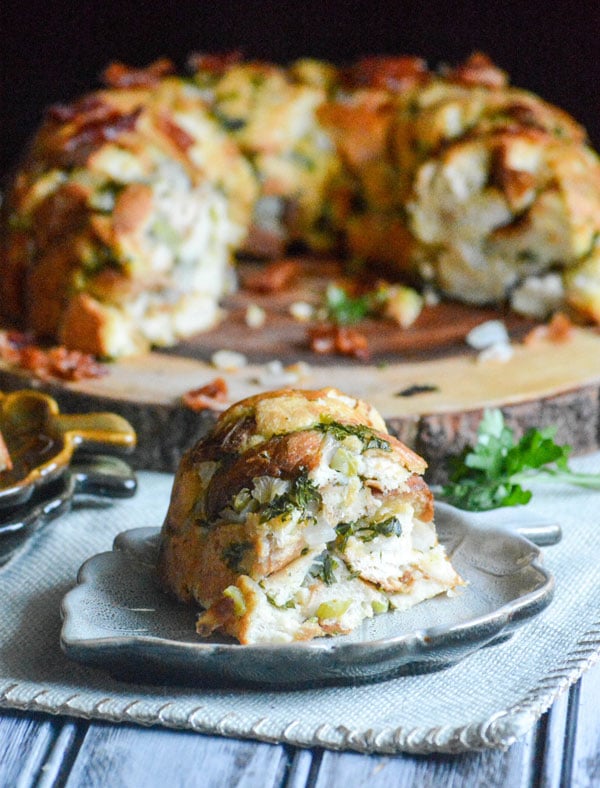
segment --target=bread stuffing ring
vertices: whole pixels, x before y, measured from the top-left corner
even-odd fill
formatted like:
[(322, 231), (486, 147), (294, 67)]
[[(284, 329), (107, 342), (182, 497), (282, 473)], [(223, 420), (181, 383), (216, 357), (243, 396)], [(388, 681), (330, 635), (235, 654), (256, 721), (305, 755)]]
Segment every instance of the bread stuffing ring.
[(3, 208), (0, 268), (3, 319), (67, 347), (105, 357), (118, 357), (173, 343), (212, 326), (221, 318), (220, 300), (234, 286), (233, 256), (276, 257), (298, 243), (313, 253), (345, 256), (451, 298), (473, 304), (508, 303), (516, 310), (539, 317), (567, 307), (581, 320), (600, 321), (600, 165), (581, 128), (570, 116), (531, 93), (508, 85), (507, 76), (479, 52), (457, 67), (432, 70), (418, 57), (369, 58), (347, 69), (314, 60), (300, 60), (288, 68), (226, 56), (192, 56), (189, 76), (176, 76), (169, 61), (158, 61), (144, 70), (113, 64), (104, 72), (105, 87), (70, 104), (51, 107), (13, 179)]

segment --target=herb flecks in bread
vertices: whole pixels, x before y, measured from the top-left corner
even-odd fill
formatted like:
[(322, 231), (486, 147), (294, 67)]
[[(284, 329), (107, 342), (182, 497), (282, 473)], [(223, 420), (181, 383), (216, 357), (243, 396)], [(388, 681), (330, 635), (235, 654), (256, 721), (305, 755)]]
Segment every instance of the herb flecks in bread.
[(206, 610), (198, 618), (198, 632), (205, 636), (216, 630), (230, 634), (242, 643), (288, 642), (351, 632), (366, 618), (389, 610), (401, 610), (433, 596), (450, 591), (462, 583), (435, 537), (432, 494), (421, 476), (427, 464), (420, 457), (386, 432), (384, 421), (370, 405), (331, 389), (316, 391), (282, 390), (253, 397), (236, 404), (220, 416), (213, 430), (184, 456), (175, 479), (170, 507), (162, 532), (159, 571), (164, 587), (182, 601), (196, 603)]

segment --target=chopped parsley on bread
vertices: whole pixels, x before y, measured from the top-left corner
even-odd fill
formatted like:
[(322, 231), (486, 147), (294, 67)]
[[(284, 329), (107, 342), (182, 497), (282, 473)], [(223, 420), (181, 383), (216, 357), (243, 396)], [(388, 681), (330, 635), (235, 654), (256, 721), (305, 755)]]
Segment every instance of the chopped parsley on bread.
[(223, 413), (212, 430), (184, 455), (175, 479), (170, 505), (162, 533), (159, 568), (162, 585), (179, 600), (201, 606), (196, 631), (205, 637), (216, 631), (231, 635), (241, 643), (281, 643), (349, 633), (365, 619), (387, 611), (401, 611), (421, 601), (452, 590), (462, 584), (435, 535), (433, 497), (422, 476), (426, 466), (424, 460), (390, 434), (379, 414), (368, 404), (331, 389), (315, 391), (285, 390), (270, 392), (244, 400)]

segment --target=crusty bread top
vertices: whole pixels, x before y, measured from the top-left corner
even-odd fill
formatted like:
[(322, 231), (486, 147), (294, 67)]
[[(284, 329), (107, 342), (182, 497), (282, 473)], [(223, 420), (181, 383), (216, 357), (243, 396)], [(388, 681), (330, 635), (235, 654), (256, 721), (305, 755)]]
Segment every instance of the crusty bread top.
[(394, 437), (388, 434), (384, 420), (375, 408), (367, 402), (347, 395), (332, 387), (318, 390), (282, 389), (255, 395), (233, 405), (221, 415), (212, 431), (192, 450), (195, 462), (218, 458), (220, 454), (243, 453), (251, 445), (255, 446), (274, 437), (302, 431), (310, 431), (315, 425), (331, 422), (366, 427), (389, 443), (398, 460), (412, 473), (422, 474), (427, 466), (425, 460)]
[(230, 423), (253, 415), (256, 422), (256, 431), (265, 437), (309, 427), (316, 423), (325, 416), (329, 416), (370, 427), (380, 431), (386, 431), (384, 420), (371, 405), (363, 401), (349, 396), (332, 387), (316, 390), (283, 389), (270, 391), (249, 397), (233, 405), (220, 416), (219, 423)]

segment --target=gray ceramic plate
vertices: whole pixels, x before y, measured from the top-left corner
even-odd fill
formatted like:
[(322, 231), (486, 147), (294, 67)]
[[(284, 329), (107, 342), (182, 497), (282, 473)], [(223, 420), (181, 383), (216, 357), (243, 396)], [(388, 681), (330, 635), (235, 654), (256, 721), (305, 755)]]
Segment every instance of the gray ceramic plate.
[(68, 657), (108, 671), (119, 679), (141, 683), (170, 683), (201, 686), (237, 685), (286, 688), (379, 680), (405, 674), (438, 670), (456, 663), (481, 647), (498, 642), (549, 604), (553, 591), (553, 577), (540, 565), (540, 551), (530, 541), (511, 531), (487, 528), (482, 530), (473, 525), (473, 519), (448, 506), (440, 507), (436, 518), (438, 534), (452, 558), (454, 566), (469, 584), (455, 596), (431, 599), (406, 612), (384, 614), (367, 621), (353, 634), (297, 644), (242, 646), (226, 638), (201, 639), (194, 631), (196, 610), (173, 601), (158, 588), (155, 571), (159, 529), (141, 528), (118, 535), (112, 552), (99, 554), (86, 562), (79, 572), (78, 585), (64, 597), (61, 644)]

